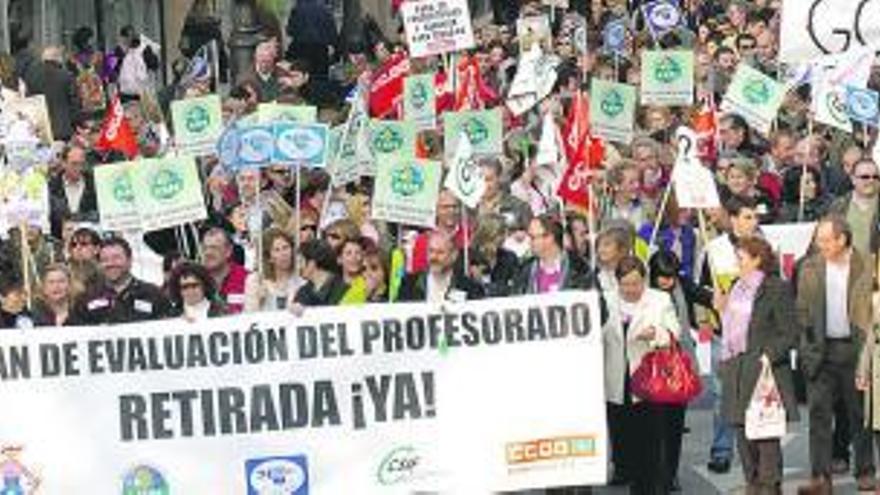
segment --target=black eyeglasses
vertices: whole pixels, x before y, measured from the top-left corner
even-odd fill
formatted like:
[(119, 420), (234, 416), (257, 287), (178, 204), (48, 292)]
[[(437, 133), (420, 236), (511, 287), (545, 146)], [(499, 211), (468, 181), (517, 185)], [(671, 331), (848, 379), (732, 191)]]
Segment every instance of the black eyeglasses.
[(863, 175), (857, 175), (856, 178), (867, 181), (868, 180), (872, 180), (877, 181), (875, 180), (880, 180), (880, 175), (876, 174), (865, 174)]

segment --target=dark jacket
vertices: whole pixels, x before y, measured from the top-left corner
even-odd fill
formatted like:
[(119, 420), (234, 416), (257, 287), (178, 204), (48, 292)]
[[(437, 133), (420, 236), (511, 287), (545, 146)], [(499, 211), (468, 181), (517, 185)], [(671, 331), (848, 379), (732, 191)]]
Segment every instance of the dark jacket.
[[(38, 327), (56, 327), (56, 315), (48, 305), (41, 300), (37, 300), (33, 306), (33, 317), (34, 325)], [(68, 319), (60, 326), (71, 326), (71, 315), (68, 313)]]
[[(803, 370), (808, 379), (815, 377), (819, 370), (825, 357), (827, 325), (826, 321), (826, 264), (823, 258), (816, 254), (805, 259), (801, 265), (798, 273), (797, 306), (798, 321), (803, 329), (799, 350)], [(873, 270), (869, 261), (856, 250), (852, 250), (848, 284), (848, 314), (851, 327), (851, 334), (859, 351), (864, 344), (865, 337), (872, 329), (872, 304)], [(853, 358), (853, 363), (857, 358), (857, 353)]]
[(125, 289), (118, 293), (112, 288), (105, 286), (84, 295), (75, 303), (71, 318), (71, 325), (88, 325), (111, 324), (157, 320), (169, 316), (170, 304), (159, 288), (152, 284), (133, 278)]
[(297, 291), (294, 301), (304, 306), (334, 306), (338, 304), (345, 295), (349, 288), (340, 275), (333, 274), (329, 280), (320, 288), (316, 288), (311, 281), (308, 282)]
[[(589, 273), (589, 269), (578, 262), (574, 256), (564, 252), (562, 260), (562, 284), (559, 290), (585, 290), (597, 288), (596, 278)], [(537, 294), (537, 282), (538, 258), (532, 258), (525, 262), (514, 284), (512, 294), (518, 295)]]
[[(54, 238), (61, 239), (63, 219), (72, 213), (65, 190), (63, 176), (59, 174), (51, 178), (48, 185), (50, 196), (50, 216), (51, 232)], [(79, 207), (79, 215), (83, 221), (98, 222), (98, 208), (94, 178), (91, 173), (84, 173), (83, 178), (85, 185)]]
[[(401, 282), (397, 300), (401, 302), (425, 302), (427, 299), (427, 283), (428, 272), (409, 274), (405, 275)], [(471, 300), (482, 299), (485, 295), (483, 288), (476, 282), (469, 277), (465, 276), (461, 269), (454, 269), (452, 279), (447, 292), (447, 297), (455, 291), (459, 291), (464, 294), (467, 300)]]
[(80, 119), (80, 103), (73, 75), (58, 63), (52, 62), (42, 62), (36, 69), (31, 83), (28, 87), (28, 95), (44, 94), (51, 123), (53, 137), (56, 140), (66, 141), (73, 135), (75, 123)]
[(747, 347), (746, 352), (721, 364), (719, 371), (722, 385), (722, 415), (730, 424), (743, 425), (745, 421), (745, 413), (762, 370), (761, 356), (766, 354), (771, 361), (774, 378), (783, 400), (788, 420), (795, 421), (799, 419), (793, 379), (790, 364), (790, 351), (796, 346), (798, 337), (801, 332), (797, 321), (793, 297), (789, 285), (775, 276), (767, 276), (757, 291), (753, 304), (752, 315), (748, 326)]
[(290, 36), (292, 45), (311, 45), (338, 46), (338, 35), (335, 22), (330, 12), (323, 1), (317, 0), (299, 0), (290, 15), (286, 28), (286, 32)]

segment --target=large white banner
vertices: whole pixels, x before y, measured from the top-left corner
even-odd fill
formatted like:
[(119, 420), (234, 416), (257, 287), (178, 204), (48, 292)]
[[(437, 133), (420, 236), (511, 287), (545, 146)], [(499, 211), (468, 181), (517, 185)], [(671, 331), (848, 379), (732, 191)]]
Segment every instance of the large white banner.
[(865, 0), (784, 0), (782, 7), (780, 61), (786, 63), (797, 63), (806, 62), (821, 55), (842, 52), (858, 46), (877, 47), (880, 42), (880, 25), (876, 21), (880, 15), (880, 2)]
[(288, 313), (245, 315), (195, 323), (178, 320), (107, 327), (7, 331), (0, 334), (0, 462), (6, 483), (18, 483), (28, 494), (39, 483), (39, 493), (112, 494), (395, 494), (426, 490), (457, 494), (583, 484), (602, 484), (606, 478), (606, 445), (601, 338), (597, 293), (572, 292), (546, 297), (507, 298), (461, 304), (310, 308), (299, 319)]
[(401, 6), (401, 12), (410, 54), (414, 57), (424, 57), (473, 48), (475, 43), (469, 8), (467, 0), (432, 0), (430, 1), (406, 1)]

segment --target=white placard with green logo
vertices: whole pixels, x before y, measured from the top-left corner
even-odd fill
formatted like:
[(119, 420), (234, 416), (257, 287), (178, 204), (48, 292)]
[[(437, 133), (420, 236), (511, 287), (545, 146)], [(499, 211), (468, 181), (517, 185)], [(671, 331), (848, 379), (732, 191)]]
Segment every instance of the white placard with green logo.
[(485, 183), (482, 169), (474, 159), (471, 145), (465, 134), (458, 139), (458, 148), (449, 166), (443, 186), (448, 189), (463, 203), (469, 208), (476, 208), (485, 192)]
[(125, 231), (136, 230), (140, 228), (140, 216), (135, 199), (135, 193), (131, 178), (132, 168), (137, 165), (132, 162), (118, 162), (94, 167), (94, 175), (101, 230), (110, 231)]
[(693, 104), (694, 94), (694, 56), (692, 51), (666, 50), (642, 51), (641, 90), (640, 96), (642, 105), (673, 106), (685, 106)]
[(591, 86), (590, 103), (590, 124), (594, 134), (609, 141), (628, 144), (632, 141), (634, 133), (634, 122), (636, 106), (636, 90), (634, 86), (598, 79), (594, 79)]
[(765, 135), (769, 133), (773, 121), (776, 117), (785, 95), (785, 85), (742, 62), (738, 68), (724, 98), (721, 108), (723, 112), (729, 112), (741, 115), (749, 125)]
[(394, 161), (390, 160), (381, 160), (377, 162), (377, 169), (372, 206), (373, 219), (433, 229), (436, 225), (436, 206), (440, 187), (441, 163), (436, 161), (410, 159)]
[(180, 151), (194, 155), (208, 155), (216, 152), (216, 144), (223, 130), (221, 99), (218, 95), (212, 94), (204, 96), (173, 101), (171, 105), (171, 109), (176, 145)]
[(444, 114), (444, 147), (446, 158), (450, 159), (458, 148), (458, 139), (463, 131), (468, 136), (475, 155), (499, 154), (503, 153), (503, 128), (502, 113), (500, 107), (491, 110), (475, 111), (451, 112)]
[(284, 104), (276, 103), (260, 103), (257, 108), (257, 118), (259, 123), (292, 122), (305, 124), (317, 122), (317, 108), (313, 106)]
[(414, 125), (419, 130), (430, 130), (436, 128), (436, 112), (434, 82), (435, 76), (433, 73), (408, 76), (405, 80), (404, 89), (404, 116), (405, 120)]
[(135, 192), (135, 201), (142, 220), (143, 231), (152, 231), (205, 219), (207, 215), (200, 178), (194, 158), (186, 156), (142, 160), (131, 168), (132, 182)]
[(369, 147), (376, 162), (387, 160), (407, 160), (415, 157), (415, 128), (409, 123), (401, 121), (396, 121), (372, 119), (369, 126)]

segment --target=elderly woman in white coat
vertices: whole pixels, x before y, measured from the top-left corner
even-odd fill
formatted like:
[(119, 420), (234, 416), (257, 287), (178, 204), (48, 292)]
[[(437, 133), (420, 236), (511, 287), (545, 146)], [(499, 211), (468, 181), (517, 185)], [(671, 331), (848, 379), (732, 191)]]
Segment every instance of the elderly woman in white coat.
[(669, 493), (670, 481), (667, 471), (664, 424), (664, 406), (642, 401), (630, 393), (630, 378), (646, 355), (653, 350), (670, 345), (670, 336), (678, 338), (680, 326), (672, 300), (666, 292), (649, 288), (646, 267), (637, 257), (627, 256), (620, 261), (615, 273), (618, 283), (617, 291), (605, 291), (604, 296), (608, 310), (608, 319), (603, 329), (605, 365), (605, 385), (614, 472), (611, 484), (630, 484), (632, 495)]

